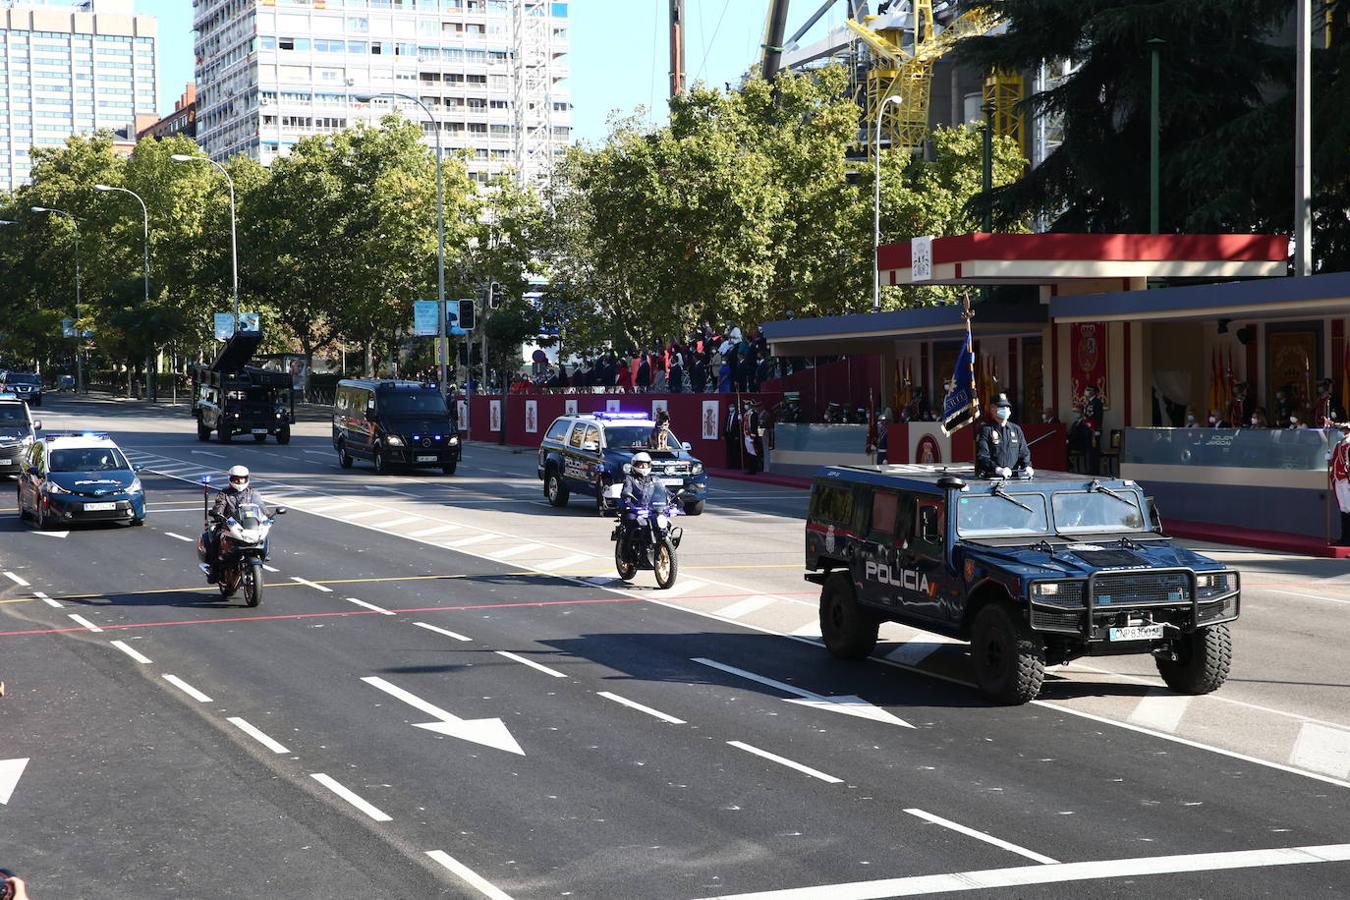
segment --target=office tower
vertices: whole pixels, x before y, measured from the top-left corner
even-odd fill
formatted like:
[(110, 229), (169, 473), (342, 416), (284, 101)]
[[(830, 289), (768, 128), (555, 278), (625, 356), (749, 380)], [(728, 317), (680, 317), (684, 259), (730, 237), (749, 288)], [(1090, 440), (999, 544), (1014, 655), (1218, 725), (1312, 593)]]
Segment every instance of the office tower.
[[(268, 164), (304, 136), (335, 131), (362, 122), (374, 123), (394, 107), (422, 125), (429, 146), (437, 128), (447, 153), (470, 150), (469, 171), (480, 182), (510, 167), (535, 181), (547, 175), (553, 157), (570, 142), (570, 106), (567, 82), (567, 3), (542, 0), (365, 0), (240, 3), (235, 0), (193, 0), (196, 38), (199, 141), (216, 160), (243, 152)], [(359, 95), (397, 92), (416, 97), (430, 108), (432, 119), (413, 102), (395, 98), (357, 99)]]
[(137, 116), (156, 118), (157, 59), (156, 18), (135, 14), (133, 0), (83, 0), (72, 5), (12, 3), (0, 9), (0, 146), (0, 189), (12, 190), (30, 179), (32, 147), (61, 146), (71, 134), (87, 134), (102, 128), (117, 132), (128, 146), (135, 141)]

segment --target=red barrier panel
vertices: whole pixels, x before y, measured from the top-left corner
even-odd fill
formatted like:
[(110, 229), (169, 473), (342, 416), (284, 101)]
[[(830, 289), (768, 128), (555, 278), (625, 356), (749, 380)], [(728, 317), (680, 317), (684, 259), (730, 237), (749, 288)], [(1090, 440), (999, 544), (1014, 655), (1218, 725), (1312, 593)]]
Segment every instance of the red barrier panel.
[(766, 379), (761, 386), (765, 392), (796, 391), (800, 393), (800, 405), (808, 421), (821, 421), (828, 402), (835, 401), (852, 407), (867, 406), (869, 388), (877, 409), (883, 409), (890, 401), (879, 397), (880, 383), (880, 357), (875, 355), (851, 357), (793, 373), (784, 378)]
[(1022, 426), (1027, 440), (1030, 444), (1032, 463), (1034, 468), (1049, 471), (1067, 471), (1068, 466), (1067, 449), (1067, 428), (1061, 424), (1050, 425), (1041, 423), (1030, 423)]
[[(726, 468), (728, 456), (726, 440), (722, 434), (730, 407), (739, 396), (742, 400), (757, 399), (766, 410), (781, 401), (781, 394), (761, 392), (754, 394), (592, 394), (514, 395), (503, 400), (499, 395), (479, 395), (470, 400), (468, 434), (473, 441), (499, 442), (504, 428), (507, 445), (537, 447), (552, 420), (572, 410), (578, 413), (605, 412), (613, 407), (619, 411), (653, 415), (662, 403), (671, 417), (671, 428), (678, 440), (692, 444), (692, 453), (708, 467)], [(711, 431), (713, 437), (705, 437), (705, 430)], [(533, 404), (533, 419), (528, 415)]]

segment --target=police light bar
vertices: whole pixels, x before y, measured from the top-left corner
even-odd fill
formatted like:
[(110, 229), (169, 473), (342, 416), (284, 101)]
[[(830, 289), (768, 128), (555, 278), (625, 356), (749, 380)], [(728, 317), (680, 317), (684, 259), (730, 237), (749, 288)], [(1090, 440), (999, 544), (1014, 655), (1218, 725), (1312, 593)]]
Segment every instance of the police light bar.
[(105, 432), (85, 432), (81, 433), (69, 432), (46, 433), (42, 439), (50, 441), (57, 439), (70, 438), (103, 439), (109, 439), (109, 434)]
[(607, 412), (597, 412), (593, 414), (595, 418), (606, 420), (647, 420), (651, 417), (645, 413), (629, 412), (605, 411)]

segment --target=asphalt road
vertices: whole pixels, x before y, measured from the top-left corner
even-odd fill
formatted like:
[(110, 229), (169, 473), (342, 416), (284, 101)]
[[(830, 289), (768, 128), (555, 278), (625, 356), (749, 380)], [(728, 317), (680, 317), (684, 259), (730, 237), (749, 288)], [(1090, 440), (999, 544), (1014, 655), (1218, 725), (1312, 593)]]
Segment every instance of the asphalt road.
[[(1350, 889), (1350, 755), (1343, 653), (1345, 588), (1339, 572), (1318, 561), (1237, 553), (1247, 581), (1234, 681), (1209, 699), (1163, 696), (1149, 670), (1118, 659), (1059, 669), (1042, 702), (1021, 708), (991, 708), (973, 694), (962, 649), (907, 629), (888, 629), (883, 660), (838, 665), (813, 642), (814, 592), (800, 577), (802, 492), (738, 483), (718, 484), (706, 515), (688, 520), (675, 592), (656, 592), (647, 572), (629, 589), (614, 583), (607, 523), (578, 501), (566, 511), (544, 505), (531, 456), (471, 445), (459, 474), (375, 477), (368, 468), (340, 471), (318, 424), (302, 426), (291, 446), (197, 444), (184, 412), (59, 400), (41, 414), (49, 426), (108, 429), (143, 462), (152, 510), (147, 526), (36, 534), (8, 508), (0, 518), (0, 762), (0, 863), (29, 877), (34, 897), (359, 897), (858, 898), (944, 893), (976, 897), (1345, 897)], [(294, 510), (278, 523), (262, 607), (222, 602), (196, 571), (194, 541), (202, 523), (196, 477), (240, 461), (253, 468), (264, 493)]]

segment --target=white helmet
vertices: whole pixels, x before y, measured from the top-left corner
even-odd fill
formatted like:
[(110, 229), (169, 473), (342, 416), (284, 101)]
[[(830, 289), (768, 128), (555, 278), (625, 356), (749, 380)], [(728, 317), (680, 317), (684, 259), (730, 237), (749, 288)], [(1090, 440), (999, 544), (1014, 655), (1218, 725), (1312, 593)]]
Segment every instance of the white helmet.
[(248, 488), (250, 475), (249, 470), (243, 466), (237, 465), (229, 469), (228, 474), (230, 486), (235, 489), (241, 491)]
[(640, 465), (646, 465), (649, 469), (652, 464), (652, 459), (648, 453), (644, 452), (638, 452), (632, 457), (631, 466), (635, 469)]

